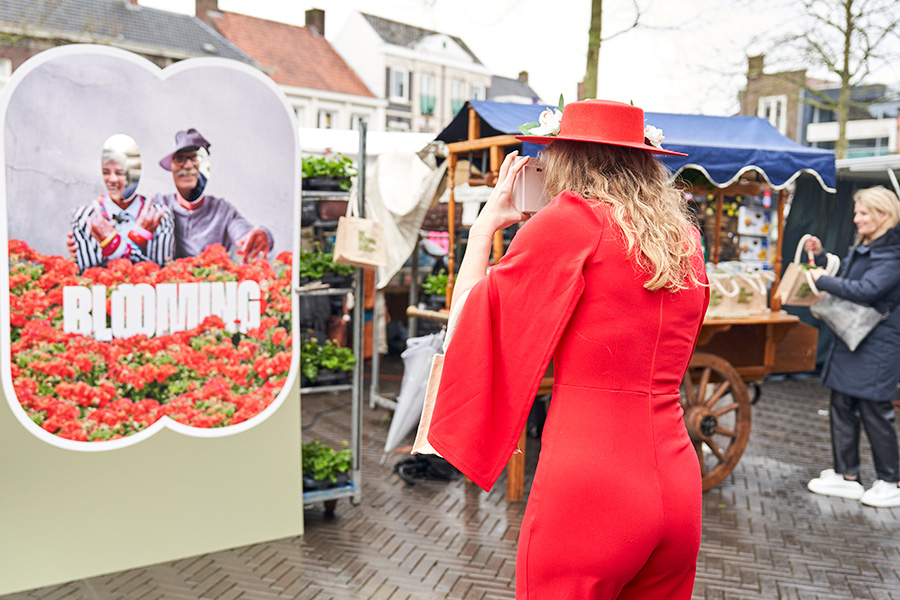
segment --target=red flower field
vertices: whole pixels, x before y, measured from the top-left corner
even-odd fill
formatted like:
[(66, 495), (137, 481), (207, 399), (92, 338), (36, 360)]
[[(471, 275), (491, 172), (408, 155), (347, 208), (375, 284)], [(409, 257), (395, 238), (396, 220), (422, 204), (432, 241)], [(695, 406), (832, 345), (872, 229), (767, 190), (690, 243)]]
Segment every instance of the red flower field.
[[(41, 255), (19, 240), (9, 241), (9, 269), (12, 378), (18, 401), (32, 420), (45, 430), (66, 439), (91, 442), (116, 439), (141, 431), (165, 415), (181, 423), (198, 428), (224, 427), (249, 420), (268, 407), (282, 389), (291, 364), (291, 253), (281, 253), (271, 265), (263, 258), (247, 265), (233, 263), (222, 246), (210, 246), (200, 256), (176, 260), (163, 267), (147, 262), (133, 264), (127, 259), (112, 261), (107, 268), (89, 268), (80, 276), (75, 263), (61, 257)], [(243, 334), (229, 333), (220, 317), (208, 317), (195, 329), (155, 337), (137, 336), (104, 342), (82, 335), (62, 332), (62, 291), (65, 286), (106, 285), (108, 294), (121, 283), (148, 284), (212, 281), (242, 281), (251, 279), (260, 283), (262, 316), (260, 326)]]

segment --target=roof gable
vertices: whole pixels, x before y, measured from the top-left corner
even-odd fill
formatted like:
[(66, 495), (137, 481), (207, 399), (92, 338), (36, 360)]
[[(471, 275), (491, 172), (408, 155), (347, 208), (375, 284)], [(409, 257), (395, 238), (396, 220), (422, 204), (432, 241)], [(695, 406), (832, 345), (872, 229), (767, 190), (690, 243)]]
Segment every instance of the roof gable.
[(488, 99), (492, 99), (510, 96), (516, 96), (526, 98), (530, 98), (535, 102), (539, 102), (539, 96), (530, 86), (527, 82), (520, 79), (515, 79), (494, 75), (492, 77), (491, 86), (488, 90)]
[(394, 45), (409, 48), (416, 48), (421, 41), (432, 36), (445, 36), (451, 39), (477, 64), (482, 64), (478, 58), (459, 37), (453, 36), (430, 30), (390, 20), (364, 13), (360, 13), (381, 38), (385, 42)]
[(355, 72), (345, 62), (326, 39), (306, 27), (300, 27), (229, 12), (222, 12), (220, 17), (215, 15), (213, 22), (218, 31), (234, 44), (258, 61), (260, 65), (275, 82), (284, 85), (371, 97), (375, 97)]
[(233, 59), (253, 64), (255, 61), (211, 28), (192, 16), (144, 7), (131, 5), (127, 0), (1, 0), (0, 5), (0, 27), (42, 37), (57, 36), (118, 45), (128, 43), (186, 56), (215, 56)]

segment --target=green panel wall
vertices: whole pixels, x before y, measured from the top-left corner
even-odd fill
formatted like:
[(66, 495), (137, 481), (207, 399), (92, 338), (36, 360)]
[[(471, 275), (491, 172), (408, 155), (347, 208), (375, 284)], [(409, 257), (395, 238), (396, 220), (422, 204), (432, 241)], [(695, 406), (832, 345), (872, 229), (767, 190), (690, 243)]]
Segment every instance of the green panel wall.
[(216, 438), (188, 437), (166, 429), (134, 446), (105, 452), (78, 452), (57, 448), (36, 438), (17, 421), (4, 397), (0, 403), (0, 594), (4, 594), (304, 533), (300, 452), (300, 393), (296, 382), (289, 397), (274, 415), (250, 430), (235, 435)]

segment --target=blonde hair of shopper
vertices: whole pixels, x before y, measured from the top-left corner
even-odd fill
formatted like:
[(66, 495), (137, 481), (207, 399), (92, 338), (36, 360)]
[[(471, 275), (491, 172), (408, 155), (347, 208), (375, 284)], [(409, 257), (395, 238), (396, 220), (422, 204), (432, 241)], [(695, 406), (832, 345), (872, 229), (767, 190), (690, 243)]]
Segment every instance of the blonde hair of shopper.
[(854, 202), (862, 205), (873, 212), (880, 224), (873, 235), (867, 238), (858, 234), (856, 238), (856, 243), (868, 244), (877, 239), (900, 222), (900, 201), (895, 193), (882, 186), (877, 186), (870, 188), (858, 190), (853, 197)]

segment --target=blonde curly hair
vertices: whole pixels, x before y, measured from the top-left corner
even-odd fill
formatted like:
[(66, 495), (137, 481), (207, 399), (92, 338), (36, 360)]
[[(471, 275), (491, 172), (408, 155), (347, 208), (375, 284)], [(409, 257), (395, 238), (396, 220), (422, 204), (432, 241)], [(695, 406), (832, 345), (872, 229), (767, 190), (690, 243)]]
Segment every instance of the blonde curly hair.
[(694, 221), (688, 210), (684, 195), (674, 186), (674, 180), (663, 165), (647, 151), (601, 144), (557, 140), (544, 149), (541, 155), (544, 171), (544, 189), (551, 198), (566, 190), (572, 191), (587, 199), (611, 205), (613, 218), (621, 229), (628, 252), (634, 252), (639, 265), (648, 275), (643, 287), (651, 291), (665, 289), (672, 292), (701, 285), (691, 266), (691, 258), (698, 249), (697, 241), (690, 231)]

